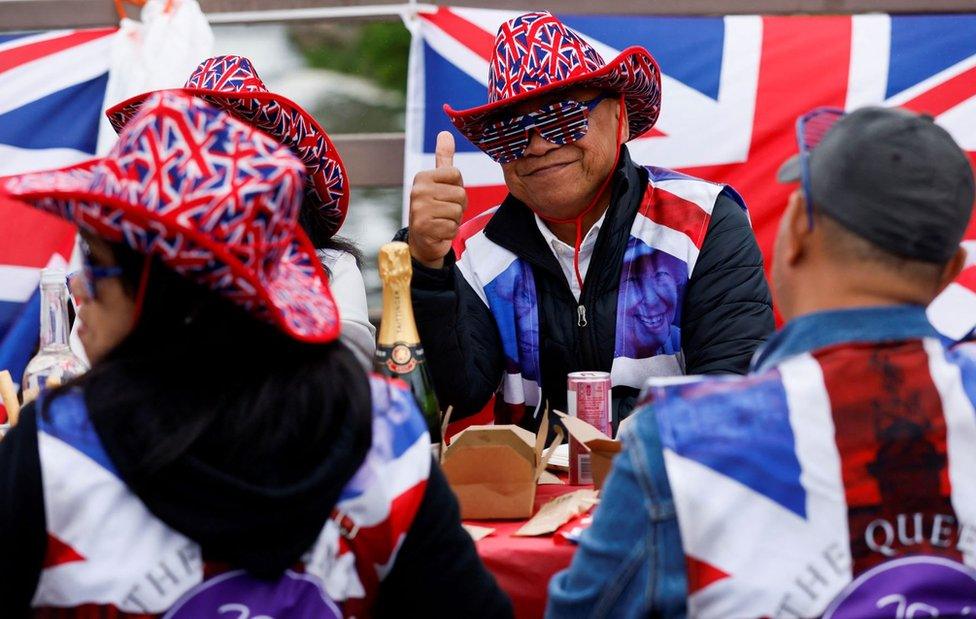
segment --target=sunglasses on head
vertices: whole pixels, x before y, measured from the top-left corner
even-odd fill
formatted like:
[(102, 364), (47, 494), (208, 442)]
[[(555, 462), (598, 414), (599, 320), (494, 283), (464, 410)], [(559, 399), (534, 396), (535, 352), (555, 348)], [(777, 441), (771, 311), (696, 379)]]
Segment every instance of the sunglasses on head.
[(499, 119), (488, 124), (477, 145), (484, 152), (497, 162), (501, 164), (509, 163), (523, 157), (533, 130), (538, 131), (543, 138), (552, 143), (562, 145), (573, 143), (583, 138), (587, 134), (589, 114), (608, 95), (602, 94), (589, 101), (583, 102), (570, 99), (553, 103), (534, 111), (519, 115)]
[(119, 266), (93, 266), (89, 245), (82, 240), (81, 245), (83, 263), (82, 268), (69, 274), (67, 278), (69, 290), (75, 282), (80, 285), (87, 298), (93, 300), (97, 300), (96, 285), (98, 280), (122, 276), (123, 268)]
[(806, 204), (808, 219), (808, 228), (812, 230), (813, 226), (813, 203), (810, 188), (810, 159), (812, 151), (816, 148), (833, 125), (846, 114), (841, 109), (822, 107), (807, 113), (797, 119), (796, 127), (800, 158), (801, 174), (801, 186)]

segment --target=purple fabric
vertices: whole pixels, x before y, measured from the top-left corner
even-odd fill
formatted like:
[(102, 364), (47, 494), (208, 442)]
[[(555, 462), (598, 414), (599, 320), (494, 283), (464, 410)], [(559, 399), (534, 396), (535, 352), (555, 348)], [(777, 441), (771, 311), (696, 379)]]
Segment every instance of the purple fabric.
[(960, 563), (936, 557), (916, 556), (886, 562), (863, 574), (849, 585), (828, 608), (823, 619), (861, 619), (897, 617), (952, 617), (976, 615), (976, 571)]
[(165, 619), (192, 619), (202, 617), (220, 617), (224, 619), (340, 619), (343, 614), (310, 577), (290, 571), (285, 572), (277, 581), (258, 580), (241, 571), (234, 571), (206, 581), (189, 592), (165, 615)]

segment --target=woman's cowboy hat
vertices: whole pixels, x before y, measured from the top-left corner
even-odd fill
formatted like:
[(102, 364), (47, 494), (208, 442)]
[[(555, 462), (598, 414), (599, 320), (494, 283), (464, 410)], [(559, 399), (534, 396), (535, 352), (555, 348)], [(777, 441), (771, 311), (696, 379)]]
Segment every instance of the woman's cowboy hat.
[[(304, 208), (317, 214), (324, 229), (333, 235), (341, 226), (347, 213), (349, 198), (349, 183), (341, 158), (326, 132), (311, 114), (289, 99), (269, 91), (253, 67), (250, 60), (241, 56), (225, 55), (207, 59), (201, 63), (187, 81), (182, 92), (200, 97), (245, 122), (261, 129), (291, 149), (307, 168), (305, 191)], [(106, 112), (113, 127), (119, 132), (139, 110), (142, 104), (152, 93), (144, 93), (112, 106)]]
[(197, 98), (175, 92), (163, 92), (148, 97), (120, 135), (119, 141), (105, 158), (58, 170), (30, 173), (0, 179), (0, 194), (55, 214), (108, 241), (124, 244), (141, 253), (158, 256), (170, 269), (226, 297), (296, 339), (311, 342), (330, 342), (339, 335), (339, 318), (326, 276), (312, 246), (298, 225), (306, 167), (275, 139)]

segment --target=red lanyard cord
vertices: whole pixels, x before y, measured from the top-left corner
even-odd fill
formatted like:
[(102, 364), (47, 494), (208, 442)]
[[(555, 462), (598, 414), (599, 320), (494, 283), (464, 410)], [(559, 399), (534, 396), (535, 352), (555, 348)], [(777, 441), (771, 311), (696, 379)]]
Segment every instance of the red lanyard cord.
[(135, 309), (133, 319), (133, 325), (137, 324), (141, 316), (147, 290), (152, 263), (152, 255), (147, 253), (144, 260), (142, 270), (140, 276), (139, 286), (135, 300)]
[[(620, 149), (623, 142), (624, 118), (621, 114), (617, 130), (614, 161), (608, 174), (601, 184), (599, 189), (586, 208), (577, 217), (560, 219), (539, 215), (545, 222), (560, 224), (575, 223), (576, 233), (574, 248), (574, 273), (582, 296), (583, 280), (579, 266), (579, 256), (582, 239), (582, 223), (585, 216), (592, 211), (610, 183), (619, 163)], [(620, 109), (624, 110), (624, 98), (622, 94), (619, 99)]]

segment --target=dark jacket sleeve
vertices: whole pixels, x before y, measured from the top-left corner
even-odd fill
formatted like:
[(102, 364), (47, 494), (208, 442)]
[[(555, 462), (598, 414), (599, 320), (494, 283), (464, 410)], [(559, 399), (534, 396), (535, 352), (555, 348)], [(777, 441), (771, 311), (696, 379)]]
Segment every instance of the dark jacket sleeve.
[[(500, 385), (503, 369), (503, 352), (500, 337), (490, 310), (467, 282), (455, 265), (453, 250), (445, 257), (445, 266), (441, 269), (431, 269), (414, 261), (411, 291), (414, 312), (425, 355), (441, 408), (453, 406), (452, 419), (459, 419), (473, 414), (481, 410)], [(405, 229), (396, 236), (397, 240), (406, 240)]]
[(745, 374), (753, 352), (775, 328), (770, 294), (763, 268), (763, 259), (745, 211), (731, 198), (722, 193), (716, 202), (705, 238), (685, 296), (682, 338), (687, 374), (727, 373)]
[(46, 531), (35, 415), (31, 405), (22, 411), (19, 425), (12, 429), (0, 443), (0, 541), (0, 608), (4, 617), (25, 617), (29, 615), (31, 602), (38, 582), (46, 549)]
[(376, 617), (426, 616), (431, 617), (503, 618), (513, 617), (511, 602), (482, 563), (470, 536), (461, 526), (458, 504), (439, 467), (433, 464), (422, 504), (398, 554), (392, 570), (381, 583), (375, 613)]

